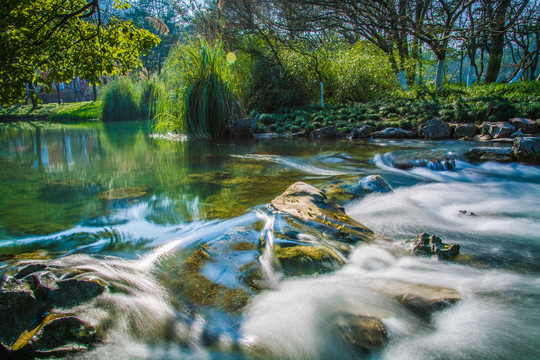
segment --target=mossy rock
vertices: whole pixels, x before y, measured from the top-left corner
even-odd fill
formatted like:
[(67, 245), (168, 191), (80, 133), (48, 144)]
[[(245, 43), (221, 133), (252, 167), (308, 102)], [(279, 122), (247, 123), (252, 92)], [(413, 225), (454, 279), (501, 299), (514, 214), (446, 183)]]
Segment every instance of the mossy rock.
[(241, 309), (247, 305), (249, 298), (249, 294), (246, 290), (239, 288), (233, 289), (226, 290), (223, 296), (222, 301), (222, 306), (225, 311), (230, 312), (235, 312)]
[(373, 231), (346, 215), (343, 208), (337, 204), (330, 201), (324, 192), (312, 186), (302, 182), (297, 182), (291, 186), (281, 195), (272, 200), (271, 205), (274, 209), (283, 212), (307, 222), (315, 222), (333, 230), (334, 233), (342, 235), (340, 237), (349, 242), (355, 242), (363, 240), (368, 240)]
[(343, 260), (332, 250), (328, 248), (316, 246), (299, 245), (290, 247), (280, 248), (275, 251), (275, 255), (287, 275), (296, 275), (328, 272), (344, 265)]
[(183, 272), (179, 274), (180, 277), (175, 289), (183, 295), (189, 300), (197, 304), (205, 306), (212, 306), (216, 305), (219, 293), (225, 288), (213, 282), (205, 276), (199, 273), (190, 271), (188, 272)]
[(132, 187), (125, 188), (113, 189), (103, 192), (98, 195), (98, 198), (109, 201), (116, 200), (126, 200), (140, 198), (147, 195), (148, 192), (152, 190), (152, 187), (148, 185), (144, 185), (140, 186)]
[(41, 198), (50, 201), (58, 202), (67, 201), (82, 201), (85, 197), (97, 194), (101, 191), (101, 186), (100, 184), (84, 180), (74, 179), (66, 179), (49, 183), (43, 186), (41, 190)]
[(213, 184), (220, 183), (224, 180), (225, 180), (233, 178), (233, 174), (229, 172), (208, 172), (210, 173), (194, 174), (190, 174), (187, 179), (191, 182), (197, 182), (208, 183)]

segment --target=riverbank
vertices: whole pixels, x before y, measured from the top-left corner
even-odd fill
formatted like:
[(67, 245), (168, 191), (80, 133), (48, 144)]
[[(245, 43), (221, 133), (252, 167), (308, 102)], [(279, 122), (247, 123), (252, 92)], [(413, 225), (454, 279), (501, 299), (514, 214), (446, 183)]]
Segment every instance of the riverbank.
[(99, 102), (80, 102), (76, 103), (55, 104), (55, 103), (38, 105), (37, 109), (32, 110), (32, 105), (19, 105), (8, 107), (0, 107), (0, 123), (5, 123), (31, 121), (65, 122), (68, 121), (88, 121), (100, 119), (101, 115), (101, 108)]

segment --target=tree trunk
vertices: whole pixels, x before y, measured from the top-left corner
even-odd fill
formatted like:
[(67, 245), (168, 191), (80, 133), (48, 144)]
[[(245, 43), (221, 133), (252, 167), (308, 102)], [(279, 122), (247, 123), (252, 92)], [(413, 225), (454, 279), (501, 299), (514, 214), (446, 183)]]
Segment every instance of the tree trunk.
[(30, 99), (32, 103), (32, 110), (38, 109), (37, 108), (37, 101), (35, 93), (35, 88), (33, 83), (29, 81), (28, 86), (28, 96)]
[(442, 89), (443, 82), (444, 78), (444, 72), (445, 60), (444, 58), (440, 59), (439, 57), (437, 64), (437, 68), (435, 82), (435, 86), (436, 90), (438, 90)]
[(469, 54), (470, 63), (469, 65), (467, 79), (467, 86), (470, 87), (473, 83), (473, 77), (475, 72), (475, 68), (474, 64), (475, 60), (475, 54), (473, 53), (474, 54)]
[(55, 84), (57, 95), (57, 103), (60, 104), (62, 103), (62, 100), (60, 87), (58, 83)]
[(504, 47), (504, 33), (502, 33), (492, 38), (492, 42), (490, 50), (486, 72), (484, 80), (485, 83), (492, 83), (496, 82), (501, 66)]
[(93, 88), (93, 96), (94, 102), (97, 101), (97, 86), (95, 82), (94, 82), (92, 86)]

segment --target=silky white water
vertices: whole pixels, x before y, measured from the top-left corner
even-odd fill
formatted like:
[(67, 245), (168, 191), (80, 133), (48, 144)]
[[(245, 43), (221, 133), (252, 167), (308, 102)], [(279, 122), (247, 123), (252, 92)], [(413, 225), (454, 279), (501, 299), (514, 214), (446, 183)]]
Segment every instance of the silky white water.
[[(100, 279), (107, 283), (106, 292), (74, 309), (80, 318), (97, 326), (103, 338), (94, 347), (73, 357), (89, 359), (540, 359), (540, 167), (521, 164), (469, 163), (462, 154), (476, 143), (448, 141), (436, 142), (392, 140), (351, 142), (347, 141), (264, 140), (223, 143), (172, 141), (147, 137), (146, 130), (126, 124), (126, 130), (82, 128), (41, 132), (41, 153), (36, 152), (38, 138), (33, 131), (6, 133), (0, 138), (1, 184), (4, 193), (0, 200), (0, 248), (0, 272), (13, 275), (16, 256), (29, 253), (30, 261), (46, 262), (84, 279)], [(287, 231), (288, 222), (266, 205), (297, 180), (319, 187), (341, 181), (354, 181), (371, 174), (381, 175), (395, 189), (392, 193), (363, 195), (344, 206), (346, 213), (374, 231), (373, 241), (352, 245), (350, 254), (310, 224), (294, 235)], [(182, 264), (194, 250), (219, 249), (199, 272), (222, 287), (241, 286), (245, 274), (237, 270), (252, 262), (262, 268), (261, 289), (252, 292), (246, 306), (237, 312), (225, 312), (217, 306), (193, 305), (178, 288)], [(327, 244), (345, 264), (331, 273), (286, 277), (274, 253), (281, 246)], [(336, 332), (335, 321), (344, 314), (379, 317), (387, 330), (389, 340), (382, 349), (360, 354)], [(462, 253), (454, 262), (413, 256), (408, 241), (423, 232), (439, 235), (446, 244), (460, 244)], [(399, 295), (410, 292), (435, 299), (459, 297), (459, 301), (423, 318), (397, 300)], [(145, 195), (106, 202), (99, 193), (120, 188), (135, 188), (145, 185)], [(243, 251), (231, 252), (232, 245), (243, 245)]]

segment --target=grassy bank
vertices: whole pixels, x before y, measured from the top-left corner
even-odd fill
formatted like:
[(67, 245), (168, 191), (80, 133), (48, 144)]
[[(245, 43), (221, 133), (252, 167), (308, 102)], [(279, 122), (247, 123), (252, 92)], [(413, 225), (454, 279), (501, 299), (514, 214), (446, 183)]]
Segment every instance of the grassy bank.
[(77, 103), (55, 104), (44, 104), (39, 106), (33, 110), (31, 105), (18, 105), (10, 107), (0, 107), (0, 122), (32, 121), (37, 120), (54, 122), (75, 121), (87, 121), (99, 119), (101, 116), (101, 107), (99, 103), (95, 102), (81, 102)]
[(512, 85), (502, 84), (480, 85), (469, 87), (454, 85), (437, 92), (427, 87), (416, 88), (408, 91), (398, 91), (380, 100), (346, 104), (329, 104), (324, 107), (316, 105), (294, 108), (280, 108), (275, 113), (253, 114), (259, 118), (258, 132), (292, 133), (311, 130), (325, 126), (334, 125), (344, 134), (348, 135), (354, 128), (369, 125), (378, 130), (387, 127), (399, 127), (409, 131), (422, 123), (436, 117), (446, 122), (457, 123), (481, 123), (485, 121), (505, 121), (513, 117), (540, 118), (540, 82), (529, 82)]

